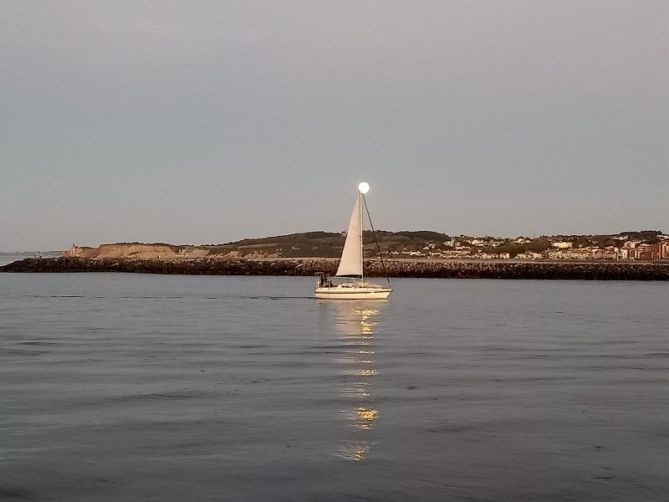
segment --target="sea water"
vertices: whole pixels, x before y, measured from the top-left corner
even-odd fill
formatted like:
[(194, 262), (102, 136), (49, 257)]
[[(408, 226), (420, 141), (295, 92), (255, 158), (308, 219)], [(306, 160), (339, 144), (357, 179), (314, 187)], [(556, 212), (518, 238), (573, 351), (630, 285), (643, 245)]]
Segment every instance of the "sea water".
[(669, 484), (669, 283), (621, 282), (450, 280), (397, 280), (389, 302), (319, 301), (312, 299), (311, 278), (134, 275), (126, 274), (0, 274), (0, 500), (88, 501), (279, 500), (528, 500), (668, 500)]

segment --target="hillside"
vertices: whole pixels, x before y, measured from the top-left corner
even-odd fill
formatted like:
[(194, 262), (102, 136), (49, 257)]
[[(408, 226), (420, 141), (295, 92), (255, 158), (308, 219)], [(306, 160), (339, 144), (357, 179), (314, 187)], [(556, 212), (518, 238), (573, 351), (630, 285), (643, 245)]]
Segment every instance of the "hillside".
[[(319, 231), (308, 232), (254, 239), (246, 239), (221, 245), (202, 246), (209, 249), (211, 255), (224, 254), (235, 252), (242, 256), (262, 254), (273, 257), (339, 257), (343, 249), (345, 234)], [(396, 232), (376, 231), (376, 238), (382, 253), (387, 256), (394, 251), (411, 250), (416, 251), (431, 245), (441, 245), (450, 239), (448, 235), (436, 232), (426, 231), (406, 231)], [(376, 244), (371, 231), (364, 231), (365, 254), (371, 256), (376, 254)]]

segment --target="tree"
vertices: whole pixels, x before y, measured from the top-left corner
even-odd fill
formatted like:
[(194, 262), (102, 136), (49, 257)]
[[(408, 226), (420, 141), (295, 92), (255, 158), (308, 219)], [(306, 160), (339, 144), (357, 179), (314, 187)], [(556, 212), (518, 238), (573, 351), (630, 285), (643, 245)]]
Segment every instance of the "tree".
[(550, 249), (552, 243), (547, 239), (543, 237), (533, 240), (525, 246), (528, 251), (540, 253)]

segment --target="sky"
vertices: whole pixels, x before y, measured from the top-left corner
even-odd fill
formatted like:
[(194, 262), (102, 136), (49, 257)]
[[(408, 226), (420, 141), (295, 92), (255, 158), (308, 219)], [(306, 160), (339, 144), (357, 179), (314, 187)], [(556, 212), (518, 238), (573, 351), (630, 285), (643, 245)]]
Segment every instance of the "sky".
[(70, 246), (130, 241), (204, 244), (314, 230), (344, 231), (361, 179), (372, 185), (367, 198), (376, 228), (387, 230), (434, 230), (453, 234), (514, 236), (571, 233), (611, 233), (643, 228), (669, 231), (669, 2), (644, 0), (429, 0), (180, 1), (0, 0), (0, 250), (64, 249)]

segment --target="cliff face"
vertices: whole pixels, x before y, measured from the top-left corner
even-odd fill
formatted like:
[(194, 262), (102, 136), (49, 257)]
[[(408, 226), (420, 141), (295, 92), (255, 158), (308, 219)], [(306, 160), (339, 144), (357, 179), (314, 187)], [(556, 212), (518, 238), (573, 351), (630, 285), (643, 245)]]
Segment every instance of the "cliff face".
[(164, 259), (195, 258), (207, 256), (209, 252), (207, 249), (202, 249), (192, 246), (175, 246), (164, 244), (120, 243), (119, 243), (117, 244), (103, 244), (96, 248), (74, 246), (65, 252), (63, 256), (72, 258), (109, 259), (129, 258), (134, 259)]
[(227, 248), (200, 246), (180, 246), (158, 243), (153, 244), (135, 243), (117, 243), (113, 244), (103, 244), (97, 247), (82, 247), (74, 245), (62, 255), (67, 258), (106, 259), (160, 260), (178, 260), (202, 258), (212, 256), (223, 259), (232, 259), (245, 258), (252, 259), (257, 258), (276, 257), (276, 255), (263, 250), (257, 250), (252, 246), (246, 246), (243, 253), (232, 247)]

